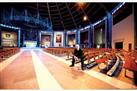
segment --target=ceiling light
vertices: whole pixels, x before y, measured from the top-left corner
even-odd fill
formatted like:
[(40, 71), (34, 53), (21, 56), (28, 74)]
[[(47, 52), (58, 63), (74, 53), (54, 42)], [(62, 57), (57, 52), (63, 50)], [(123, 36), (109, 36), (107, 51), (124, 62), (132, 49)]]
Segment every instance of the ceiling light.
[(81, 8), (84, 4), (83, 2), (78, 2), (78, 4)]
[(87, 19), (87, 16), (84, 16), (83, 19), (85, 21), (87, 21), (88, 17)]
[(84, 6), (84, 2), (83, 1), (85, 0), (78, 0), (78, 2), (77, 3), (79, 7), (83, 7)]

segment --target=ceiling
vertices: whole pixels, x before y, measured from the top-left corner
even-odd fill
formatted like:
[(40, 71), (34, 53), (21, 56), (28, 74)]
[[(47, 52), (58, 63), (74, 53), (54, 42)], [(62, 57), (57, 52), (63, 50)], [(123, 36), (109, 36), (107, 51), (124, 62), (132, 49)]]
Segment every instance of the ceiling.
[[(106, 13), (111, 11), (114, 7), (115, 7), (120, 3), (80, 3), (82, 4), (74, 3), (0, 3), (0, 6), (1, 10), (10, 10), (12, 8), (16, 9), (17, 11), (21, 11), (26, 10), (33, 15), (37, 15), (37, 12), (39, 12), (39, 15), (43, 18), (48, 18), (50, 22), (51, 21), (53, 28), (54, 31), (67, 30), (77, 29), (81, 27), (83, 27), (91, 23), (91, 24), (95, 22), (106, 15)], [(85, 16), (85, 14), (88, 18), (88, 20), (84, 21), (83, 20), (83, 16)]]

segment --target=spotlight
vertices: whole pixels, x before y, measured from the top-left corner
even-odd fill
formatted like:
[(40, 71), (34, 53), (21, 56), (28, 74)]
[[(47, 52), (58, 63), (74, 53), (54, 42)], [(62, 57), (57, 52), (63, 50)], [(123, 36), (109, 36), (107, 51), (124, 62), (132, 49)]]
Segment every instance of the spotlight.
[(81, 8), (84, 4), (83, 2), (78, 2), (78, 4)]
[(78, 0), (78, 2), (77, 3), (80, 8), (84, 6), (84, 2), (83, 1), (85, 0)]
[(88, 17), (87, 19), (87, 16), (84, 16), (83, 19), (85, 21), (87, 21)]

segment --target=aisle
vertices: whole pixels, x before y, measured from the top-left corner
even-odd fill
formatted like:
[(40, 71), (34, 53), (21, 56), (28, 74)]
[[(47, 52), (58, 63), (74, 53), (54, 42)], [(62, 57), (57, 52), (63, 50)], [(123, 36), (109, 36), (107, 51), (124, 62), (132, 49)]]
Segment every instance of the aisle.
[[(9, 64), (8, 64), (6, 68), (0, 71), (0, 89), (39, 89), (35, 73), (34, 66), (32, 62), (32, 58), (31, 53), (28, 49), (28, 51), (26, 50), (25, 52), (25, 50), (13, 60), (11, 59), (13, 58), (8, 59), (9, 61), (13, 61)], [(1, 68), (3, 68), (4, 63), (1, 63)], [(7, 61), (6, 59), (5, 62)]]
[[(137, 89), (137, 87), (134, 85), (120, 80), (114, 77), (111, 77), (101, 73), (97, 71), (95, 71), (91, 69), (90, 70), (86, 70), (82, 71), (83, 73), (88, 75), (92, 78), (93, 76), (94, 78), (92, 81), (96, 84), (100, 84), (94, 87), (97, 89), (100, 89), (100, 87), (98, 87), (99, 85), (104, 86), (106, 85), (103, 85), (103, 83), (108, 84), (114, 87), (114, 88), (123, 89)], [(76, 73), (77, 72), (81, 71), (79, 70), (78, 69), (76, 66), (80, 67), (78, 66), (81, 66), (77, 64), (74, 66), (76, 67), (70, 68), (69, 65), (72, 64), (70, 62), (65, 60), (64, 57), (58, 57), (54, 55), (48, 54), (50, 53), (42, 52), (47, 56), (53, 58), (54, 58), (54, 60), (58, 61), (67, 65), (67, 68), (68, 66), (70, 70), (71, 69), (75, 69)], [(106, 88), (106, 89), (110, 89), (107, 87), (108, 86), (107, 84)], [(96, 79), (100, 80), (98, 83)]]
[(61, 86), (65, 89), (89, 89), (87, 90), (92, 89), (116, 89), (115, 87), (108, 84), (96, 78), (92, 77), (78, 69), (74, 67), (75, 68), (71, 68), (67, 65), (62, 62), (58, 61), (58, 59), (52, 57), (40, 51), (35, 51), (35, 52), (43, 63), (54, 77)]
[(67, 90), (68, 89), (74, 89), (78, 90), (83, 89), (89, 89), (87, 90), (94, 89), (125, 89), (125, 88), (129, 89), (133, 88), (133, 86), (127, 83), (125, 83), (119, 80), (117, 80), (111, 77), (106, 76), (102, 74), (91, 70), (87, 71), (78, 70), (78, 68), (76, 67), (69, 67), (70, 63), (69, 63), (61, 58), (58, 57), (47, 53), (43, 51), (40, 49), (22, 49), (24, 50), (6, 60), (1, 63), (0, 64), (0, 89), (48, 89), (52, 89), (58, 90), (63, 89)]

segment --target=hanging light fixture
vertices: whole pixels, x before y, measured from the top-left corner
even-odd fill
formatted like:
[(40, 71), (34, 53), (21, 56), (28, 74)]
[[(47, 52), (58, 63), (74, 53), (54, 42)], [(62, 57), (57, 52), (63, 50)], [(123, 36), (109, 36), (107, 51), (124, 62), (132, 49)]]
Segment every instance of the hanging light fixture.
[(79, 7), (83, 7), (84, 6), (84, 2), (78, 2)]
[(84, 16), (83, 17), (83, 21), (87, 21), (88, 17), (86, 15)]
[(84, 4), (84, 0), (78, 0), (78, 2), (77, 3), (80, 8), (82, 8), (83, 7), (85, 3)]

